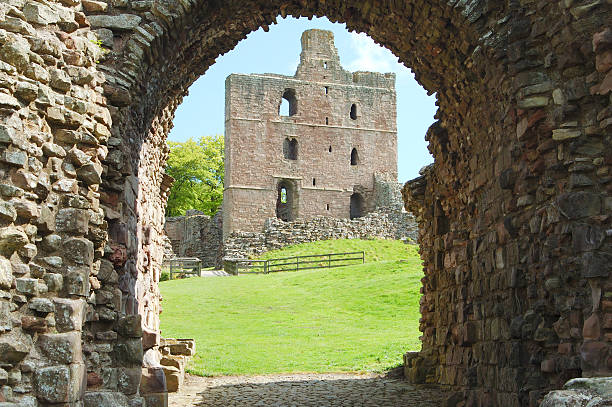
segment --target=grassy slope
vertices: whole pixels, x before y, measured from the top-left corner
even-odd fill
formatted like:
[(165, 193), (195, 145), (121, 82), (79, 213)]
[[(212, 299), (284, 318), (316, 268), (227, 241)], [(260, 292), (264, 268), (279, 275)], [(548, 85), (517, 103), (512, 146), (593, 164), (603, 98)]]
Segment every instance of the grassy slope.
[[(238, 374), (312, 371), (317, 372), (381, 370), (398, 365), (404, 351), (418, 349), (419, 292), (421, 273), (420, 261), (416, 255), (414, 247), (387, 241), (368, 241), (369, 252), (385, 253), (394, 260), (341, 268), (222, 278), (206, 278), (168, 281), (160, 284), (163, 296), (162, 331), (166, 337), (194, 337), (197, 344), (197, 353), (190, 370), (197, 374)], [(346, 251), (346, 244), (364, 247), (357, 241), (347, 242), (317, 242), (308, 252)], [(339, 244), (345, 248), (329, 250), (334, 244)], [(292, 248), (279, 255), (294, 255)], [(392, 251), (388, 245), (396, 245)]]

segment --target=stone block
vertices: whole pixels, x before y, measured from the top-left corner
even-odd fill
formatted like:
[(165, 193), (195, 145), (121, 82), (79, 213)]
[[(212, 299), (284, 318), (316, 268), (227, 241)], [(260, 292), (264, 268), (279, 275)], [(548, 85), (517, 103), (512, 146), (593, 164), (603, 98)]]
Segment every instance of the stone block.
[(91, 266), (93, 262), (94, 252), (94, 247), (93, 242), (85, 238), (70, 238), (63, 241), (64, 258), (76, 265), (82, 265)]
[(23, 277), (16, 279), (16, 287), (17, 291), (24, 294), (28, 296), (34, 296), (38, 295), (39, 290), (38, 279), (28, 278)]
[(160, 332), (156, 331), (150, 330), (145, 327), (142, 333), (142, 338), (143, 350), (147, 350), (159, 345), (160, 343)]
[(11, 226), (0, 229), (0, 255), (3, 255), (8, 258), (16, 251), (20, 249), (24, 246), (29, 243), (28, 236), (19, 228)]
[(117, 376), (117, 389), (121, 392), (127, 395), (132, 395), (138, 392), (142, 375), (142, 367), (135, 367), (133, 368), (119, 368)]
[(37, 344), (43, 354), (54, 362), (63, 364), (82, 363), (81, 333), (77, 331), (55, 334), (47, 334), (39, 335)]
[(78, 363), (67, 366), (53, 366), (36, 369), (34, 373), (34, 389), (37, 397), (40, 401), (52, 403), (72, 403), (81, 400), (86, 387), (86, 372), (85, 365), (81, 363)]
[(17, 217), (17, 212), (12, 203), (8, 202), (0, 202), (0, 221), (9, 223), (14, 221)]
[(90, 288), (89, 279), (89, 269), (86, 267), (69, 267), (67, 273), (63, 276), (64, 282), (64, 286), (63, 290), (66, 294), (79, 296), (86, 297), (89, 295)]
[(85, 315), (86, 302), (81, 299), (76, 300), (60, 298), (54, 298), (56, 327), (59, 332), (77, 331), (81, 331)]
[(30, 337), (26, 335), (13, 331), (11, 332), (0, 335), (0, 363), (3, 364), (15, 365), (23, 360), (29, 353), (32, 347), (32, 342)]
[(183, 383), (184, 379), (184, 372), (177, 368), (172, 366), (163, 366), (163, 370), (165, 375), (167, 390), (169, 392), (178, 392)]
[(140, 339), (126, 339), (115, 344), (113, 351), (114, 355), (114, 359), (119, 366), (128, 367), (138, 367), (142, 365), (143, 357), (143, 353), (142, 344)]
[(129, 407), (128, 399), (124, 394), (116, 392), (104, 391), (98, 392), (86, 392), (83, 399), (83, 407)]
[(113, 16), (109, 15), (93, 15), (88, 17), (90, 23), (93, 28), (104, 28), (120, 31), (131, 30), (138, 26), (142, 18), (136, 15), (126, 14), (121, 14)]
[(29, 303), (27, 307), (38, 312), (43, 313), (47, 313), (54, 312), (55, 308), (53, 304), (50, 299), (44, 298), (32, 298)]
[(12, 329), (12, 322), (10, 312), (10, 305), (8, 301), (4, 301), (0, 300), (0, 333), (1, 335), (4, 331), (8, 331)]
[(142, 326), (141, 317), (138, 313), (134, 315), (128, 315), (123, 317), (119, 319), (117, 327), (117, 332), (122, 336), (128, 338), (138, 338), (142, 337)]
[(27, 154), (21, 151), (4, 151), (0, 156), (0, 161), (12, 166), (23, 168), (26, 166), (27, 160)]
[(26, 315), (21, 317), (22, 330), (33, 333), (44, 333), (48, 331), (48, 322), (46, 318), (31, 316)]
[[(146, 368), (142, 368), (142, 374), (140, 390), (140, 395), (166, 393), (166, 383), (164, 371), (161, 367), (150, 367)], [(146, 406), (149, 406), (148, 402)]]
[(557, 199), (559, 209), (563, 215), (570, 219), (577, 219), (585, 217), (599, 215), (602, 208), (602, 204), (600, 195), (589, 192), (581, 191), (576, 192), (568, 192), (560, 195)]
[(168, 393), (149, 393), (144, 395), (145, 402), (147, 407), (168, 407)]
[(86, 210), (71, 208), (64, 209), (60, 209), (56, 216), (56, 231), (61, 232), (85, 235), (88, 231), (89, 216)]
[(0, 257), (0, 289), (7, 290), (11, 288), (13, 282), (12, 267), (11, 262), (7, 259)]
[(582, 273), (583, 277), (588, 278), (595, 278), (600, 277), (607, 278), (610, 274), (610, 265), (612, 262), (612, 256), (605, 253), (592, 252), (588, 252), (583, 254), (582, 259), (582, 264), (583, 268)]
[(45, 273), (43, 277), (44, 280), (50, 292), (60, 292), (63, 288), (63, 277), (61, 274), (53, 273)]

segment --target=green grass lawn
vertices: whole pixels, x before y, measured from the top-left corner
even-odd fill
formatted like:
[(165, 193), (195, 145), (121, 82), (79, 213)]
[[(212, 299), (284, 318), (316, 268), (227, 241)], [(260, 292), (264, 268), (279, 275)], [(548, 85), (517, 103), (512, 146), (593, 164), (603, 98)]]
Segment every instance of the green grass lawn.
[(267, 254), (273, 257), (341, 251), (366, 250), (366, 262), (383, 255), (390, 260), (340, 268), (231, 277), (201, 278), (168, 281), (160, 283), (163, 298), (162, 333), (165, 337), (195, 337), (197, 353), (189, 369), (191, 373), (203, 375), (297, 372), (380, 371), (400, 365), (403, 352), (420, 349), (418, 328), (421, 268), (415, 247), (392, 241), (355, 241), (318, 242)]

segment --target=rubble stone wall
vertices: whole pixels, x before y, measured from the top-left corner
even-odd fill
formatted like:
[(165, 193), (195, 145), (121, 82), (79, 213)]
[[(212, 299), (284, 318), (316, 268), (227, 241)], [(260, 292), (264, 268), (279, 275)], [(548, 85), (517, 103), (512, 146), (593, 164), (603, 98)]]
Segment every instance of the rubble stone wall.
[(324, 240), (341, 239), (390, 239), (405, 240), (409, 242), (416, 242), (418, 232), (416, 222), (411, 214), (404, 212), (371, 212), (363, 217), (351, 220), (326, 217), (317, 217), (310, 219), (291, 222), (284, 222), (276, 218), (270, 218), (266, 220), (262, 232), (234, 232), (229, 238), (224, 241), (224, 258), (246, 258), (291, 245)]
[(166, 218), (165, 232), (172, 242), (172, 248), (175, 255), (179, 257), (196, 257), (200, 259), (203, 267), (220, 267), (223, 255), (223, 242), (222, 211), (220, 211), (212, 217), (205, 215), (198, 211), (192, 210), (187, 212), (185, 216)]
[(0, 399), (19, 405), (152, 406), (166, 405), (165, 378), (158, 361), (160, 296), (156, 285), (162, 256), (160, 245), (167, 183), (161, 168), (167, 154), (164, 142), (175, 110), (188, 88), (217, 58), (235, 47), (248, 33), (274, 23), (278, 16), (324, 16), (369, 34), (414, 71), (416, 79), (438, 99), (437, 123), (427, 133), (435, 164), (422, 179), (405, 187), (407, 204), (420, 223), (420, 241), (425, 270), (422, 306), (423, 349), (407, 370), (417, 379), (441, 383), (462, 391), (467, 405), (534, 406), (548, 389), (560, 388), (567, 377), (611, 375), (611, 303), (610, 269), (612, 217), (611, 176), (612, 7), (609, 0), (506, 0), (322, 1), (94, 0), (7, 0), (0, 3), (0, 386)]

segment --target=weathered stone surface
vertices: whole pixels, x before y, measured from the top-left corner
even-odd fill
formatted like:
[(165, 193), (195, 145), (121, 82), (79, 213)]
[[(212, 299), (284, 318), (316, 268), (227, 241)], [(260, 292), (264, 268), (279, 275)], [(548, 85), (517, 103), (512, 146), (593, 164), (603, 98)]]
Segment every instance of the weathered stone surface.
[(14, 365), (23, 360), (29, 353), (32, 347), (32, 342), (29, 336), (13, 331), (9, 333), (0, 334), (0, 361), (4, 364)]
[(116, 392), (104, 391), (106, 392), (89, 392), (85, 393), (83, 401), (84, 403), (84, 407), (129, 407), (128, 400), (124, 394)]
[(53, 300), (55, 307), (55, 315), (56, 327), (60, 332), (77, 331), (81, 331), (85, 315), (86, 302), (81, 299), (74, 300), (61, 298), (56, 298)]
[(11, 288), (13, 281), (12, 271), (12, 267), (11, 262), (7, 259), (0, 257), (0, 289), (5, 289), (7, 290)]
[(103, 15), (89, 16), (89, 21), (92, 27), (96, 28), (100, 27), (118, 30), (131, 30), (138, 26), (142, 18), (136, 15), (126, 14), (121, 14), (115, 16)]
[(125, 367), (137, 367), (141, 366), (143, 358), (143, 351), (141, 341), (140, 339), (125, 339), (117, 343), (114, 348), (114, 358), (118, 365)]
[(65, 403), (74, 402), (82, 399), (85, 388), (85, 366), (82, 364), (72, 364), (68, 366), (55, 366), (40, 368), (35, 371), (34, 376), (34, 385), (38, 399), (44, 402), (55, 403)]
[(17, 291), (24, 294), (28, 296), (34, 296), (38, 295), (39, 289), (39, 283), (38, 279), (21, 277), (16, 279), (16, 287)]
[(74, 332), (56, 334), (49, 334), (39, 335), (37, 343), (43, 354), (48, 357), (51, 361), (61, 364), (65, 364), (78, 363), (82, 362), (81, 337), (80, 332), (76, 331)]
[(56, 216), (56, 225), (57, 231), (62, 232), (78, 234), (87, 234), (88, 229), (89, 216), (85, 210), (72, 208), (60, 209)]
[(43, 313), (49, 313), (54, 311), (55, 309), (53, 304), (49, 299), (45, 298), (35, 298), (31, 299), (28, 305), (29, 308), (38, 312)]
[(77, 265), (86, 265), (88, 266), (92, 264), (94, 255), (94, 246), (92, 242), (85, 238), (70, 238), (63, 241), (63, 247), (66, 259)]
[(121, 335), (127, 338), (138, 338), (142, 337), (142, 330), (141, 315), (129, 315), (119, 319), (117, 327), (117, 332)]

